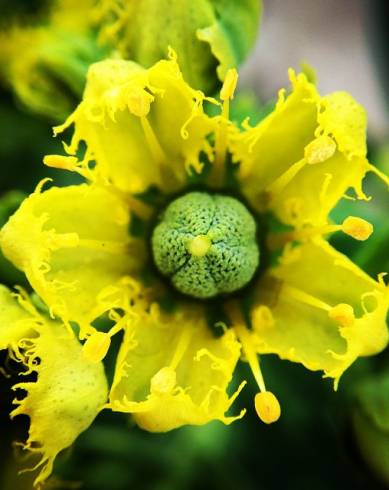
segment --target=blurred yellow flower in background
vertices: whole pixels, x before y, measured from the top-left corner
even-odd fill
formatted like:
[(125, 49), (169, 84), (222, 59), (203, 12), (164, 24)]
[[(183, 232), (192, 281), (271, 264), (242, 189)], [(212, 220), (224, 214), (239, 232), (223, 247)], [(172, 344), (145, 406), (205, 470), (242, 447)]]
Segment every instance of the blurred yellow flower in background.
[(74, 108), (82, 96), (87, 71), (90, 64), (103, 58), (108, 54), (109, 47), (102, 47), (97, 41), (98, 34), (93, 14), (94, 0), (55, 0), (34, 19), (21, 19), (0, 31), (0, 74), (3, 81), (10, 85), (24, 106), (30, 110), (57, 120), (63, 120)]

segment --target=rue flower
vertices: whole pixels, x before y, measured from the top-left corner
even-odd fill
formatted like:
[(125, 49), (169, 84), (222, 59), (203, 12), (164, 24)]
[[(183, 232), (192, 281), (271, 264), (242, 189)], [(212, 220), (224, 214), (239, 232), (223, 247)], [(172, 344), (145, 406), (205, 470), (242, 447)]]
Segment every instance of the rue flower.
[[(375, 281), (325, 241), (329, 233), (344, 232), (359, 240), (367, 239), (372, 231), (370, 224), (353, 215), (339, 225), (328, 220), (331, 209), (352, 189), (355, 198), (368, 200), (362, 189), (362, 180), (369, 170), (387, 179), (366, 160), (366, 115), (348, 93), (338, 92), (322, 98), (304, 75), (290, 71), (291, 91), (281, 90), (275, 110), (254, 128), (246, 121), (241, 129), (229, 121), (229, 109), (237, 81), (235, 69), (227, 73), (219, 102), (186, 84), (173, 53), (171, 59), (160, 61), (148, 69), (125, 60), (108, 60), (91, 65), (82, 102), (55, 134), (74, 126), (72, 141), (65, 145), (67, 155), (48, 155), (45, 164), (81, 174), (85, 184), (43, 190), (43, 181), (1, 230), (0, 243), (5, 256), (21, 269), (52, 315), (66, 325), (79, 324), (85, 362), (98, 364), (110, 347), (110, 339), (120, 330), (125, 331), (106, 408), (132, 414), (139, 426), (149, 431), (165, 431), (187, 424), (203, 424), (216, 419), (228, 424), (244, 415), (244, 411), (232, 416), (228, 410), (245, 384), (244, 380), (233, 395), (226, 393), (239, 357), (248, 362), (260, 391), (255, 397), (255, 410), (265, 423), (273, 423), (281, 414), (276, 396), (266, 387), (257, 354), (273, 353), (333, 378), (336, 387), (341, 375), (359, 356), (376, 354), (388, 344), (386, 321), (389, 297), (382, 275)], [(114, 326), (106, 333), (97, 331), (94, 321), (105, 314)], [(204, 110), (204, 103), (220, 105), (220, 114), (211, 118)], [(275, 218), (284, 225), (284, 232), (274, 225)]]

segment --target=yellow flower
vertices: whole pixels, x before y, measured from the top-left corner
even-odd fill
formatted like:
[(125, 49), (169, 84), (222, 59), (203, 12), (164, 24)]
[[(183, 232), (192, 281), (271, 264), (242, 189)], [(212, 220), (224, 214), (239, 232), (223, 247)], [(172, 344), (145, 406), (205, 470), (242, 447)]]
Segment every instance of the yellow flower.
[[(51, 314), (65, 323), (78, 322), (85, 360), (93, 365), (105, 356), (114, 333), (125, 330), (107, 406), (113, 410), (131, 413), (140, 426), (151, 431), (166, 431), (185, 424), (203, 424), (216, 419), (228, 423), (244, 415), (226, 413), (245, 383), (230, 397), (226, 392), (240, 356), (249, 363), (260, 391), (255, 398), (255, 407), (261, 420), (270, 424), (281, 415), (276, 395), (266, 389), (257, 354), (273, 353), (334, 378), (336, 386), (341, 375), (358, 357), (380, 352), (389, 340), (385, 322), (389, 301), (388, 291), (381, 276), (375, 281), (327, 243), (324, 236), (341, 230), (357, 239), (367, 239), (373, 229), (366, 221), (352, 216), (339, 225), (329, 222), (329, 213), (351, 187), (357, 199), (367, 199), (362, 190), (362, 180), (368, 171), (379, 172), (366, 161), (366, 118), (363, 109), (345, 92), (322, 97), (304, 75), (290, 72), (292, 87), (288, 94), (282, 89), (275, 110), (254, 128), (246, 122), (242, 131), (228, 120), (229, 106), (238, 79), (235, 70), (228, 72), (221, 93), (221, 104), (186, 84), (174, 57), (144, 69), (130, 61), (108, 60), (91, 66), (83, 101), (63, 125), (54, 129), (57, 135), (73, 124), (74, 133), (65, 156), (47, 155), (45, 164), (76, 172), (87, 180), (84, 184), (42, 191), (42, 183), (3, 227), (0, 237), (3, 254), (25, 273), (32, 287), (49, 307)], [(106, 314), (114, 324), (109, 333), (98, 332), (92, 322)], [(203, 111), (204, 102), (221, 105), (221, 115), (212, 118)], [(280, 233), (269, 217), (271, 212), (285, 227)]]
[(6, 30), (0, 33), (0, 73), (5, 82), (10, 85), (23, 104), (31, 110), (58, 120), (63, 120), (76, 106), (82, 95), (88, 66), (106, 55), (107, 49), (97, 45), (97, 35), (93, 28), (94, 20), (90, 12), (94, 4), (93, 0), (56, 0), (51, 3), (48, 14), (38, 16), (38, 20), (32, 18), (29, 26), (21, 22), (17, 25), (13, 24)]
[(177, 2), (166, 0), (98, 0), (95, 9), (96, 15), (102, 25), (101, 39), (111, 41), (119, 50), (123, 58), (132, 60), (148, 68), (164, 56), (170, 45), (177, 53), (180, 61), (180, 67), (185, 79), (191, 86), (202, 90), (207, 94), (216, 91), (218, 81), (223, 81), (229, 68), (237, 67), (243, 62), (255, 41), (262, 8), (262, 0), (181, 0)]

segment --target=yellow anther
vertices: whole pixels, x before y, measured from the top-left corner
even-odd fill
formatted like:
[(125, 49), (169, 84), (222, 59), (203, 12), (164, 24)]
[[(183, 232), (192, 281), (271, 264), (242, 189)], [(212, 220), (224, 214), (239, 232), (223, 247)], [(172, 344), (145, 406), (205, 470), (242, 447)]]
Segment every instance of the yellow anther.
[(96, 363), (102, 360), (106, 355), (110, 346), (111, 340), (110, 336), (106, 333), (96, 331), (87, 339), (83, 346), (82, 351), (84, 356), (88, 361)]
[(190, 254), (196, 257), (201, 257), (205, 256), (208, 252), (210, 248), (212, 243), (210, 239), (205, 235), (199, 235), (192, 239), (188, 246), (188, 250)]
[(43, 160), (43, 162), (46, 166), (56, 168), (68, 170), (72, 171), (76, 168), (78, 159), (74, 156), (51, 155), (46, 155)]
[(350, 216), (344, 220), (342, 224), (342, 231), (346, 234), (354, 238), (354, 239), (362, 241), (368, 239), (373, 232), (373, 225), (361, 218), (357, 217)]
[(141, 92), (131, 94), (129, 97), (127, 102), (130, 112), (136, 116), (141, 117), (145, 116), (149, 113), (150, 109), (150, 105), (153, 99), (151, 95), (144, 92), (145, 91), (139, 91)]
[(238, 78), (238, 74), (236, 69), (232, 68), (234, 69), (229, 69), (227, 73), (221, 90), (220, 95), (221, 100), (225, 101), (229, 99), (233, 99), (235, 90), (237, 85)]
[(257, 330), (267, 329), (274, 326), (274, 318), (271, 311), (267, 306), (263, 305), (259, 305), (253, 309), (252, 316), (252, 321), (254, 329)]
[(336, 145), (335, 141), (331, 138), (327, 136), (320, 136), (305, 147), (305, 158), (308, 164), (315, 164), (323, 162), (327, 160), (333, 156), (336, 150)]
[(279, 418), (281, 414), (281, 408), (279, 403), (276, 397), (272, 392), (268, 391), (262, 391), (264, 392), (257, 393), (254, 400), (255, 404), (255, 408), (258, 416), (264, 423), (269, 424), (276, 422)]
[(159, 395), (168, 394), (172, 392), (176, 385), (176, 372), (172, 367), (166, 366), (161, 369), (153, 376), (151, 380), (150, 389), (151, 393)]
[(354, 311), (351, 305), (342, 303), (335, 306), (328, 312), (328, 316), (332, 319), (338, 322), (341, 326), (346, 327), (350, 327), (354, 324), (355, 318)]

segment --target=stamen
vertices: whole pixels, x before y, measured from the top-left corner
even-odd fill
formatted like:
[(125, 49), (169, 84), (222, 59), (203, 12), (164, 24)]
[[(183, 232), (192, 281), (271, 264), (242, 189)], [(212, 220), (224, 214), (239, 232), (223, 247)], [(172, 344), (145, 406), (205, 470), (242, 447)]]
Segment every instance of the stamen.
[(363, 241), (369, 238), (373, 231), (373, 225), (361, 218), (357, 217), (350, 216), (344, 220), (341, 226), (342, 231), (346, 234), (352, 237), (357, 240)]
[(314, 296), (307, 293), (297, 288), (283, 284), (283, 294), (301, 303), (327, 312), (329, 317), (330, 318), (337, 321), (341, 326), (347, 327), (352, 326), (355, 320), (354, 311), (351, 305), (345, 303), (341, 303), (332, 307)]
[(107, 241), (88, 239), (80, 239), (77, 244), (77, 245), (81, 247), (86, 248), (93, 250), (102, 251), (113, 253), (123, 253), (127, 252), (130, 244), (130, 242), (124, 243), (117, 242), (111, 241)]
[(54, 250), (62, 248), (73, 248), (78, 246), (80, 241), (77, 233), (73, 232), (71, 233), (64, 233), (58, 234), (56, 233), (51, 236), (48, 243), (49, 247)]
[(152, 378), (150, 384), (150, 392), (157, 395), (162, 395), (171, 393), (175, 387), (177, 382), (176, 377), (176, 373), (174, 369), (168, 366), (167, 366), (160, 369)]
[(342, 303), (335, 306), (329, 311), (328, 316), (338, 322), (341, 326), (346, 327), (350, 327), (354, 324), (355, 318), (354, 311), (351, 305)]
[(104, 359), (109, 349), (111, 341), (110, 337), (107, 333), (103, 332), (96, 331), (91, 335), (90, 335), (84, 344), (82, 348), (82, 352), (84, 357), (90, 362), (95, 363), (99, 362)]
[(141, 118), (146, 117), (150, 110), (150, 106), (154, 99), (152, 95), (144, 90), (140, 89), (138, 92), (134, 91), (128, 96), (127, 100), (127, 104), (129, 109), (131, 113)]
[(268, 424), (277, 421), (280, 416), (281, 410), (278, 400), (272, 392), (267, 391), (262, 373), (260, 368), (259, 357), (253, 347), (249, 332), (244, 323), (244, 321), (238, 305), (234, 303), (230, 303), (228, 306), (228, 310), (233, 324), (233, 328), (242, 346), (246, 358), (249, 364), (250, 368), (260, 390), (260, 392), (256, 394), (254, 401), (256, 411), (259, 417), (263, 422)]
[(331, 311), (332, 307), (314, 296), (307, 293), (297, 288), (290, 286), (286, 284), (283, 284), (282, 289), (282, 293), (287, 296), (299, 302), (309, 306), (323, 310), (328, 312)]
[(238, 79), (238, 74), (236, 69), (231, 69), (227, 72), (220, 94), (220, 99), (223, 101), (222, 106), (222, 112), (218, 128), (216, 133), (215, 150), (215, 160), (213, 163), (210, 181), (215, 185), (219, 187), (222, 186), (225, 175), (225, 164), (227, 149), (227, 133), (229, 121), (229, 108), (230, 100), (233, 99)]
[(52, 250), (56, 250), (66, 248), (86, 248), (86, 249), (115, 254), (123, 254), (136, 253), (140, 259), (144, 254), (144, 246), (142, 240), (134, 238), (128, 241), (124, 242), (107, 241), (90, 239), (80, 239), (78, 233), (65, 233), (63, 234), (54, 234), (48, 238), (47, 245)]
[(341, 231), (355, 239), (362, 241), (368, 239), (373, 232), (373, 225), (361, 218), (350, 216), (345, 219), (341, 225), (333, 224), (328, 224), (317, 227), (307, 227), (289, 232), (281, 233), (270, 233), (268, 236), (267, 243), (270, 249), (272, 250), (283, 247), (287, 243), (295, 240), (304, 241), (313, 238), (317, 236), (331, 233)]
[(180, 180), (180, 175), (176, 175), (178, 171), (174, 172), (175, 167), (170, 165), (167, 156), (163, 150), (146, 115), (140, 118), (143, 131), (156, 165), (154, 167), (157, 174), (157, 179), (162, 187), (175, 187)]
[(188, 347), (193, 334), (193, 329), (186, 328), (181, 334), (174, 353), (170, 363), (169, 362), (169, 367), (175, 370), (182, 359)]
[(220, 97), (223, 102), (228, 102), (229, 100), (234, 98), (234, 93), (236, 89), (238, 78), (238, 74), (235, 68), (229, 69), (224, 80), (222, 88), (220, 92)]
[(308, 164), (314, 164), (321, 163), (327, 160), (333, 156), (337, 148), (336, 143), (333, 139), (328, 136), (322, 135), (317, 138), (310, 143), (305, 147), (305, 158)]
[(275, 322), (270, 308), (265, 305), (259, 305), (253, 309), (252, 314), (252, 318), (251, 318), (254, 330), (258, 331), (261, 330), (265, 330), (273, 327)]
[(147, 116), (141, 116), (140, 119), (143, 131), (151, 152), (156, 163), (161, 164), (167, 161), (167, 158), (164, 152), (157, 139), (149, 121), (148, 122)]
[(368, 170), (375, 174), (389, 187), (389, 177), (378, 169), (378, 168), (373, 165), (369, 164), (368, 165)]
[(130, 210), (135, 212), (139, 217), (145, 220), (149, 220), (153, 213), (153, 211), (151, 205), (149, 205), (132, 196), (126, 196), (126, 197)]
[(107, 332), (102, 332), (95, 330), (91, 326), (92, 332), (87, 339), (82, 347), (82, 351), (85, 358), (91, 362), (96, 363), (102, 361), (105, 357), (110, 347), (111, 343), (111, 338), (117, 333), (124, 328), (130, 318), (129, 313), (120, 318), (114, 326)]
[(258, 357), (255, 351), (252, 347), (250, 338), (247, 329), (244, 325), (240, 324), (235, 324), (234, 329), (243, 347), (243, 350), (250, 367), (253, 375), (261, 392), (265, 392), (266, 390), (264, 379), (260, 367)]
[(280, 418), (281, 412), (281, 408), (279, 403), (277, 399), (273, 393), (268, 391), (257, 393), (254, 400), (255, 404), (255, 408), (258, 416), (264, 423), (269, 424), (275, 422)]
[(176, 369), (183, 357), (191, 340), (193, 332), (191, 329), (185, 329), (182, 333), (180, 337), (171, 361), (168, 365), (160, 369), (151, 379), (150, 388), (151, 393), (159, 395), (168, 394), (172, 392), (175, 387), (177, 382)]
[(332, 157), (336, 150), (336, 144), (329, 136), (320, 136), (305, 147), (304, 158), (295, 163), (290, 167), (271, 184), (267, 187), (266, 191), (273, 195), (279, 194), (291, 181), (306, 164), (316, 164), (321, 163)]
[(306, 159), (304, 158), (299, 161), (295, 163), (290, 167), (271, 184), (266, 188), (266, 192), (272, 195), (278, 195), (307, 163)]
[(71, 171), (78, 171), (77, 165), (78, 161), (77, 157), (73, 156), (53, 155), (48, 155), (44, 156), (43, 161), (44, 164), (49, 167), (63, 169)]

